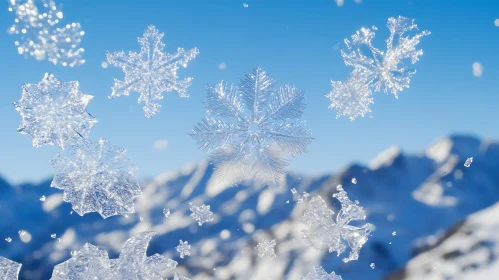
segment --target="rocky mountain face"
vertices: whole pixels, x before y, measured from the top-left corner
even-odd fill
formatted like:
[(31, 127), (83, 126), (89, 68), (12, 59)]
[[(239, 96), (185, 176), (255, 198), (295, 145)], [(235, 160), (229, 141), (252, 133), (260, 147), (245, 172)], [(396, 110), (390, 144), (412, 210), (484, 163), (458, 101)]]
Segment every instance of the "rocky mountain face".
[[(178, 272), (193, 279), (298, 279), (318, 264), (328, 271), (334, 271), (346, 280), (385, 279), (412, 279), (407, 266), (424, 254), (431, 252), (441, 244), (443, 236), (450, 236), (460, 228), (459, 223), (469, 215), (499, 202), (499, 143), (486, 141), (468, 136), (451, 136), (436, 141), (421, 154), (406, 155), (396, 147), (391, 147), (372, 160), (368, 166), (352, 164), (337, 174), (318, 176), (287, 175), (285, 186), (278, 189), (263, 188), (250, 182), (235, 182), (230, 178), (221, 181), (213, 176), (213, 166), (204, 162), (188, 166), (176, 172), (168, 172), (142, 183), (144, 195), (136, 201), (136, 214), (127, 217), (119, 216), (104, 220), (97, 214), (91, 213), (81, 217), (71, 211), (70, 205), (64, 203), (60, 192), (49, 187), (50, 181), (35, 185), (10, 186), (7, 182), (0, 180), (0, 239), (11, 237), (13, 242), (0, 241), (0, 255), (22, 263), (21, 279), (49, 279), (54, 265), (69, 259), (71, 251), (78, 250), (88, 241), (109, 251), (111, 257), (116, 257), (126, 239), (142, 231), (151, 230), (157, 232), (150, 245), (148, 254), (161, 253), (179, 262)], [(376, 229), (361, 251), (359, 260), (345, 263), (335, 254), (313, 249), (303, 241), (301, 230), (307, 227), (298, 221), (308, 204), (293, 201), (291, 189), (321, 196), (336, 213), (341, 204), (332, 197), (340, 183), (353, 201), (357, 200), (368, 212), (367, 222), (374, 224)], [(200, 228), (189, 216), (189, 202), (193, 204), (209, 204), (216, 216), (214, 222), (203, 224)], [(265, 239), (277, 239), (276, 259), (260, 258), (256, 255), (256, 244)], [(193, 244), (191, 255), (181, 260), (175, 250), (180, 239)], [(468, 168), (463, 165), (467, 157), (473, 157), (473, 164)], [(172, 214), (166, 219), (162, 213), (166, 207)], [(19, 236), (18, 230), (25, 230), (26, 234)], [(39, 201), (42, 195), (46, 195), (46, 201)], [(370, 263), (375, 263), (375, 270), (370, 267)]]

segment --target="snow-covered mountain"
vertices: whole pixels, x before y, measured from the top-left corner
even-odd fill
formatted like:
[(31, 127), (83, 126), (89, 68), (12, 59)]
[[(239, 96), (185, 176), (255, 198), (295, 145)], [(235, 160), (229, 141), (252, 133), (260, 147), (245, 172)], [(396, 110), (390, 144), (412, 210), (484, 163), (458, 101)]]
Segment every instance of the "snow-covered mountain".
[[(212, 165), (205, 163), (192, 164), (177, 172), (168, 172), (142, 184), (145, 195), (136, 201), (137, 214), (127, 217), (112, 217), (104, 220), (97, 214), (88, 214), (82, 217), (71, 213), (70, 206), (62, 201), (62, 193), (49, 187), (50, 180), (37, 185), (11, 186), (0, 180), (0, 238), (12, 237), (12, 242), (0, 242), (0, 255), (22, 263), (21, 279), (48, 279), (54, 265), (68, 259), (71, 251), (79, 250), (86, 241), (110, 251), (110, 258), (116, 256), (125, 240), (141, 231), (153, 230), (158, 233), (152, 240), (148, 253), (163, 253), (179, 262), (178, 272), (193, 279), (299, 279), (300, 275), (308, 273), (315, 265), (321, 265), (329, 272), (333, 270), (347, 280), (382, 279), (399, 270), (413, 257), (435, 245), (438, 236), (470, 214), (490, 206), (499, 200), (499, 143), (485, 141), (469, 136), (451, 136), (437, 141), (419, 155), (408, 155), (392, 146), (372, 160), (368, 167), (353, 163), (337, 174), (312, 177), (288, 174), (285, 187), (278, 190), (265, 188), (247, 182), (236, 185), (229, 177), (224, 183), (213, 177)], [(340, 204), (332, 198), (338, 184), (342, 184), (352, 200), (357, 200), (369, 212), (367, 222), (374, 224), (376, 229), (361, 251), (359, 260), (345, 264), (334, 254), (314, 250), (303, 242), (301, 229), (305, 228), (299, 221), (307, 203), (294, 203), (290, 188), (321, 195), (335, 210)], [(207, 203), (216, 215), (215, 221), (199, 227), (189, 216), (189, 202), (196, 204)], [(257, 258), (254, 246), (264, 239), (277, 239), (276, 259)], [(192, 255), (181, 260), (174, 250), (181, 238), (193, 245)], [(468, 156), (474, 158), (471, 167), (467, 168), (463, 165)], [(169, 208), (173, 214), (165, 220), (163, 208)], [(19, 229), (27, 232), (21, 240), (18, 234)], [(43, 203), (39, 199), (43, 194), (48, 198)], [(352, 183), (352, 178), (356, 178), (357, 184)], [(369, 266), (375, 262), (375, 270)], [(50, 238), (55, 232), (57, 239)]]

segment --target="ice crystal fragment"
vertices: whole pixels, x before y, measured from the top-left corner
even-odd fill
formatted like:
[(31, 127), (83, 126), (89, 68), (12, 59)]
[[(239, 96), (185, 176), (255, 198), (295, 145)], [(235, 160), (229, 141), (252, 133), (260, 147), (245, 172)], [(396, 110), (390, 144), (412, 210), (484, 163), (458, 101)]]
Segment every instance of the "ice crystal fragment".
[(335, 272), (331, 272), (331, 274), (328, 274), (322, 267), (318, 266), (319, 267), (314, 267), (314, 269), (309, 273), (305, 276), (301, 276), (299, 280), (342, 280), (341, 276), (335, 274)]
[(22, 230), (18, 231), (19, 236), (21, 237), (25, 235), (26, 233), (26, 231), (25, 230)]
[(33, 139), (33, 147), (39, 147), (45, 145), (54, 145), (64, 149), (67, 145), (81, 140), (87, 138), (90, 130), (98, 121), (86, 112), (86, 107), (93, 96), (81, 93), (79, 89), (79, 85), (77, 81), (67, 82), (59, 82), (52, 74), (46, 73), (41, 82), (37, 84), (24, 84), (23, 89), (22, 96), (20, 100), (14, 103), (15, 108), (20, 114), (22, 118), (21, 124), (17, 129), (20, 133), (31, 135)]
[(183, 242), (181, 239), (179, 242), (179, 244), (176, 248), (176, 251), (180, 254), (180, 258), (182, 258), (182, 259), (186, 256), (190, 256), (190, 253), (191, 245), (188, 244), (188, 241)]
[(352, 178), (351, 180), (352, 184), (357, 184), (357, 179), (356, 178)]
[(9, 244), (12, 240), (12, 238), (8, 237), (4, 239), (6, 240), (4, 241), (7, 241)]
[(168, 208), (164, 208), (163, 210), (163, 214), (166, 220), (169, 216), (171, 215), (169, 214), (171, 214), (169, 209)]
[(0, 279), (5, 280), (14, 280), (18, 279), (19, 274), (22, 264), (15, 262), (4, 257), (0, 256)]
[(213, 221), (213, 212), (210, 211), (210, 206), (208, 205), (203, 204), (200, 206), (195, 206), (190, 203), (190, 207), (191, 215), (190, 215), (193, 219), (197, 221), (199, 226), (202, 226), (203, 223), (209, 222)]
[(63, 13), (57, 7), (56, 3), (52, 0), (9, 0), (9, 11), (15, 14), (14, 24), (8, 30), (9, 34), (18, 36), (19, 40), (14, 43), (19, 54), (32, 56), (37, 60), (43, 60), (47, 59), (54, 64), (58, 64), (72, 67), (82, 65), (85, 61), (82, 57), (84, 49), (80, 47), (81, 40), (84, 34), (79, 23), (72, 23), (61, 26), (60, 21), (63, 17)]
[(303, 237), (305, 241), (317, 250), (327, 247), (330, 253), (336, 252), (338, 256), (346, 250), (347, 245), (351, 250), (348, 258), (344, 258), (343, 262), (347, 262), (358, 259), (360, 249), (367, 242), (369, 234), (374, 230), (374, 226), (368, 223), (361, 227), (348, 225), (352, 221), (366, 220), (366, 212), (362, 207), (351, 201), (341, 186), (337, 187), (338, 192), (332, 196), (341, 202), (341, 209), (337, 215), (335, 220), (333, 219), (334, 211), (330, 210), (325, 202), (320, 196), (316, 196), (311, 199), (309, 203), (308, 207), (300, 221), (309, 226), (310, 230), (303, 230)]
[(256, 248), (258, 251), (258, 256), (261, 258), (266, 257), (270, 257), (275, 258), (276, 256), (275, 252), (274, 251), (274, 247), (275, 247), (277, 243), (275, 239), (273, 240), (265, 240), (257, 244)]
[(473, 161), (473, 157), (468, 157), (470, 158), (467, 158), (464, 164), (465, 167), (470, 167)]
[(394, 231), (393, 233), (392, 231), (392, 236), (396, 236), (396, 231)]
[(309, 198), (310, 196), (311, 195), (304, 191), (302, 194), (298, 194), (296, 189), (294, 188), (292, 188), (291, 191), (293, 195), (293, 200), (297, 202), (298, 203), (302, 203), (300, 202), (307, 201)]
[(370, 266), (372, 269), (375, 269), (375, 263), (371, 263)]
[(210, 152), (210, 161), (215, 164), (215, 174), (223, 178), (227, 173), (231, 173), (239, 180), (244, 180), (250, 177), (259, 182), (274, 186), (280, 186), (284, 178), (289, 156), (296, 156), (305, 152), (307, 146), (313, 139), (304, 122), (300, 120), (305, 106), (304, 101), (304, 92), (291, 85), (286, 85), (279, 87), (274, 87), (274, 81), (265, 71), (258, 67), (241, 80), (238, 87), (222, 82), (208, 89), (207, 106), (207, 116), (192, 129), (191, 135), (200, 148)]
[(175, 273), (173, 280), (192, 280), (186, 277), (180, 276), (179, 274)]
[(74, 252), (69, 260), (58, 265), (54, 269), (51, 279), (55, 280), (72, 279), (95, 279), (126, 280), (139, 279), (150, 280), (161, 279), (163, 274), (173, 270), (178, 263), (161, 255), (157, 254), (147, 257), (146, 253), (148, 245), (155, 232), (144, 232), (135, 237), (128, 239), (122, 247), (122, 251), (118, 259), (109, 259), (108, 255), (106, 251), (93, 245), (87, 243), (80, 251)]
[(132, 91), (141, 94), (138, 103), (144, 103), (143, 109), (146, 117), (150, 118), (158, 112), (160, 107), (158, 101), (163, 99), (163, 92), (169, 92), (176, 91), (182, 97), (188, 97), (187, 89), (192, 83), (193, 78), (178, 79), (177, 71), (181, 66), (185, 68), (188, 62), (196, 57), (199, 52), (196, 47), (187, 51), (182, 48), (178, 48), (176, 54), (169, 54), (162, 52), (165, 46), (161, 41), (164, 35), (157, 30), (153, 25), (149, 25), (145, 31), (142, 37), (138, 38), (141, 48), (140, 53), (130, 52), (127, 56), (124, 51), (109, 53), (106, 54), (107, 60), (109, 64), (122, 69), (125, 75), (125, 81), (115, 79), (110, 98), (116, 98), (122, 96), (128, 96)]
[(50, 234), (51, 238), (55, 239), (57, 235), (55, 234), (51, 234), (51, 236)]
[(50, 163), (54, 171), (54, 178), (50, 186), (64, 191), (63, 200), (72, 204), (74, 211), (81, 215), (91, 212), (97, 212), (104, 218), (116, 215), (134, 212), (134, 198), (141, 195), (141, 189), (135, 178), (136, 167), (126, 158), (126, 151), (111, 144), (105, 139), (101, 139), (96, 143), (86, 141), (69, 149), (53, 158)]
[(46, 199), (47, 198), (43, 195), (40, 197), (40, 201), (44, 202)]

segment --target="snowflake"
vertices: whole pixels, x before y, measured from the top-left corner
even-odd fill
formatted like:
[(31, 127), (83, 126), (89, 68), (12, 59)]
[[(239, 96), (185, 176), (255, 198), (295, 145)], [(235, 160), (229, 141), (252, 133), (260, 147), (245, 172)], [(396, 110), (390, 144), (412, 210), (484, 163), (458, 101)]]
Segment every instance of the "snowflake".
[(63, 14), (57, 7), (56, 3), (51, 0), (10, 0), (9, 11), (14, 13), (16, 17), (13, 25), (9, 28), (8, 32), (13, 35), (19, 35), (20, 41), (14, 42), (19, 54), (29, 55), (38, 60), (42, 60), (47, 59), (54, 64), (59, 64), (72, 67), (82, 65), (85, 61), (81, 57), (85, 49), (79, 47), (82, 38), (84, 34), (79, 23), (74, 23), (68, 24), (62, 27), (58, 27)]
[(187, 63), (199, 54), (197, 47), (187, 51), (179, 47), (176, 54), (168, 54), (161, 52), (165, 46), (161, 41), (165, 34), (159, 32), (152, 24), (145, 31), (143, 37), (138, 39), (141, 46), (141, 53), (131, 52), (127, 56), (123, 51), (111, 53), (107, 52), (107, 59), (110, 64), (116, 67), (121, 67), (125, 75), (125, 80), (121, 81), (116, 79), (112, 91), (110, 98), (116, 98), (122, 96), (128, 96), (131, 91), (140, 93), (139, 103), (144, 102), (143, 109), (146, 117), (150, 118), (158, 112), (160, 107), (157, 101), (163, 99), (162, 92), (168, 92), (175, 91), (182, 97), (188, 97), (187, 89), (191, 84), (193, 78), (178, 79), (177, 71), (180, 66), (187, 67)]
[(90, 212), (97, 212), (104, 218), (116, 215), (134, 212), (133, 198), (141, 195), (141, 190), (135, 178), (136, 167), (126, 158), (126, 151), (111, 144), (105, 139), (100, 139), (98, 143), (94, 143), (87, 141), (80, 145), (74, 146), (64, 153), (60, 153), (54, 158), (50, 162), (55, 174), (51, 186), (59, 189), (64, 190), (64, 201), (71, 203), (74, 209), (80, 216)]
[(301, 276), (299, 280), (342, 280), (341, 276), (335, 274), (335, 272), (331, 272), (331, 274), (329, 274), (321, 267), (314, 267), (313, 271), (309, 273), (305, 276)]
[(347, 245), (352, 249), (348, 258), (344, 258), (343, 262), (347, 262), (358, 259), (359, 252), (362, 247), (367, 241), (370, 234), (374, 229), (374, 226), (368, 223), (361, 227), (355, 227), (348, 224), (352, 221), (366, 220), (366, 212), (362, 207), (350, 201), (342, 187), (338, 185), (337, 190), (339, 191), (332, 196), (340, 201), (342, 207), (334, 221), (332, 216), (334, 212), (328, 208), (325, 201), (319, 196), (315, 196), (310, 200), (308, 208), (301, 219), (301, 222), (311, 227), (311, 231), (303, 230), (305, 241), (317, 250), (327, 246), (330, 252), (337, 252), (338, 256), (345, 251)]
[(4, 257), (0, 256), (0, 279), (11, 280), (18, 279), (18, 277), (22, 264), (15, 262)]
[(222, 82), (208, 90), (207, 106), (207, 116), (192, 130), (191, 135), (197, 142), (199, 147), (211, 153), (211, 160), (216, 166), (216, 174), (223, 178), (228, 172), (232, 172), (241, 181), (248, 176), (273, 186), (280, 186), (284, 177), (284, 171), (288, 163), (286, 156), (295, 156), (306, 152), (306, 147), (313, 139), (304, 122), (299, 120), (303, 114), (304, 104), (304, 92), (290, 85), (274, 88), (274, 82), (268, 74), (260, 68), (256, 68), (241, 81), (238, 88), (232, 85)]
[(93, 96), (84, 94), (80, 92), (78, 82), (74, 81), (70, 82), (60, 82), (53, 75), (46, 73), (42, 81), (37, 84), (24, 84), (23, 89), (22, 96), (20, 100), (14, 103), (15, 108), (20, 114), (22, 118), (22, 122), (18, 129), (19, 133), (31, 135), (33, 139), (33, 147), (39, 147), (45, 145), (54, 145), (64, 149), (68, 144), (87, 138), (90, 130), (98, 121), (86, 112), (86, 107)]
[(464, 164), (465, 167), (470, 167), (473, 161), (473, 157), (468, 157), (470, 158), (467, 158)]
[(81, 250), (72, 255), (71, 259), (58, 265), (56, 265), (52, 274), (52, 280), (75, 279), (97, 279), (126, 280), (139, 279), (150, 280), (161, 279), (162, 274), (169, 272), (176, 267), (177, 262), (158, 254), (147, 257), (146, 253), (148, 245), (155, 232), (144, 232), (135, 237), (128, 239), (122, 247), (122, 251), (118, 259), (109, 259), (108, 255), (106, 251), (93, 245), (87, 243)]
[(191, 215), (190, 215), (194, 220), (198, 221), (198, 225), (200, 226), (204, 223), (208, 222), (212, 222), (214, 218), (213, 217), (213, 212), (210, 211), (210, 206), (208, 205), (203, 204), (200, 206), (195, 206), (190, 203), (190, 207)]
[(180, 258), (182, 258), (182, 260), (185, 256), (189, 256), (191, 255), (190, 251), (191, 247), (191, 245), (189, 245), (187, 241), (183, 242), (181, 239), (179, 242), (179, 244), (176, 248), (176, 250), (179, 254), (180, 252)]
[[(368, 28), (363, 28), (352, 35), (351, 40), (345, 39), (346, 44), (349, 52), (341, 51), (345, 64), (354, 67), (354, 77), (360, 77), (363, 79), (378, 92), (382, 90), (386, 93), (391, 92), (396, 98), (401, 90), (409, 87), (410, 79), (416, 72), (405, 67), (401, 66), (405, 60), (409, 59), (412, 64), (416, 63), (424, 52), (420, 49), (416, 49), (421, 37), (429, 35), (430, 31), (423, 31), (410, 37), (403, 34), (418, 29), (413, 19), (411, 19), (399, 16), (398, 18), (389, 17), (387, 26), (390, 31), (390, 36), (387, 40), (387, 48), (386, 53), (372, 46), (372, 40), (375, 36), (375, 32), (377, 28), (373, 26), (372, 30)], [(365, 54), (363, 50), (367, 50), (370, 54)]]
[(363, 80), (354, 77), (349, 79), (345, 82), (335, 81), (331, 81), (332, 86), (332, 90), (327, 96), (331, 102), (330, 109), (335, 109), (337, 113), (336, 118), (343, 116), (347, 116), (350, 120), (354, 120), (359, 116), (364, 117), (365, 114), (371, 112), (369, 105), (373, 103), (372, 93), (367, 83)]
[(180, 276), (179, 274), (175, 273), (174, 278), (173, 280), (192, 280), (186, 277)]
[(264, 241), (257, 244), (256, 248), (258, 251), (258, 255), (260, 258), (267, 257), (271, 257), (275, 258), (276, 256), (275, 252), (274, 251), (274, 247), (275, 247), (277, 243), (275, 239), (273, 240), (264, 240)]

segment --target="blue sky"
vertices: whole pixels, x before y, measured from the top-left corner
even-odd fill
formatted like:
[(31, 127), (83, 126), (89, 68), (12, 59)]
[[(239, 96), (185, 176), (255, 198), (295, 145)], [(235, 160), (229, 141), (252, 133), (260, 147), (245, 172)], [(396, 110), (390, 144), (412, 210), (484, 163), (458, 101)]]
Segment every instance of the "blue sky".
[[(35, 181), (47, 178), (52, 174), (48, 162), (59, 150), (53, 147), (32, 148), (31, 137), (15, 132), (21, 118), (11, 104), (21, 97), (21, 86), (25, 83), (38, 83), (46, 72), (52, 73), (61, 81), (79, 80), (82, 92), (95, 96), (87, 110), (100, 121), (91, 132), (91, 139), (107, 138), (116, 145), (127, 149), (129, 157), (139, 168), (139, 177), (150, 177), (205, 158), (205, 154), (187, 134), (203, 116), (207, 85), (224, 80), (236, 82), (257, 65), (271, 73), (278, 84), (290, 83), (306, 91), (307, 107), (304, 117), (316, 139), (309, 147), (309, 153), (293, 158), (290, 170), (310, 174), (336, 171), (352, 161), (366, 163), (390, 145), (398, 145), (407, 152), (419, 152), (437, 138), (452, 133), (470, 133), (486, 138), (499, 139), (499, 27), (494, 26), (494, 20), (499, 17), (499, 1), (383, 1), (365, 0), (360, 5), (348, 0), (339, 8), (333, 0), (302, 1), (228, 0), (61, 0), (65, 17), (63, 22), (80, 22), (86, 33), (83, 39), (86, 63), (79, 68), (65, 68), (18, 55), (14, 46), (15, 37), (6, 33), (14, 18), (7, 10), (8, 4), (5, 0), (0, 3), (0, 52), (2, 56), (0, 66), (0, 175), (14, 182)], [(414, 18), (421, 29), (431, 30), (432, 34), (422, 39), (424, 54), (414, 67), (417, 71), (411, 82), (411, 87), (401, 92), (398, 100), (382, 93), (376, 94), (371, 116), (352, 122), (345, 118), (335, 119), (335, 112), (328, 109), (328, 100), (323, 96), (330, 91), (330, 80), (344, 80), (352, 70), (343, 64), (339, 49), (344, 47), (343, 40), (362, 27), (378, 26), (378, 48), (387, 35), (386, 22), (389, 17), (399, 15)], [(161, 112), (151, 119), (146, 119), (135, 95), (108, 100), (114, 78), (124, 78), (120, 68), (101, 68), (107, 50), (140, 50), (137, 40), (148, 24), (154, 24), (165, 36), (166, 51), (173, 52), (179, 47), (189, 48), (198, 47), (201, 53), (187, 68), (179, 71), (181, 77), (194, 77), (190, 98), (182, 99), (174, 93), (166, 93)], [(472, 76), (472, 62), (480, 62), (484, 69), (482, 77)], [(154, 149), (154, 142), (160, 139), (168, 140), (168, 148), (161, 150)], [(218, 70), (219, 63), (226, 63), (226, 69)], [(242, 8), (245, 1), (249, 7)]]

